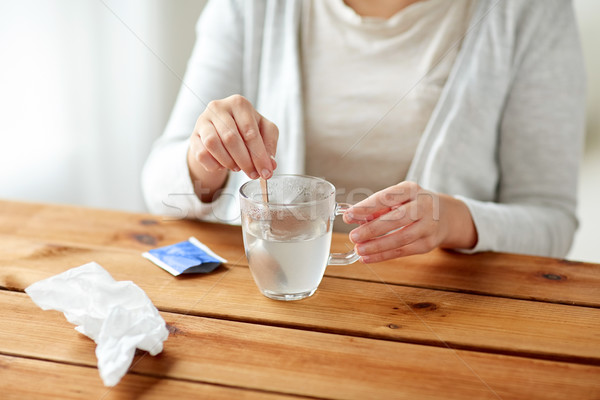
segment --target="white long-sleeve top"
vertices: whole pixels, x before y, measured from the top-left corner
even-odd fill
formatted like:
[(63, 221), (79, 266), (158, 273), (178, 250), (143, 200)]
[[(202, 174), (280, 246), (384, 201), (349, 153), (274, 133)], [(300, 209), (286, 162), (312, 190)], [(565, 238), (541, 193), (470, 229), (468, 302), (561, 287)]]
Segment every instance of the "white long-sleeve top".
[[(309, 175), (323, 178), (335, 185), (338, 202), (354, 204), (381, 190), (404, 180), (423, 132), (437, 103), (460, 48), (472, 10), (473, 0), (429, 0), (415, 2), (387, 19), (360, 16), (342, 0), (305, 0), (301, 24), (301, 42), (305, 148), (305, 172)], [(345, 233), (357, 226), (344, 223), (339, 217), (334, 224), (334, 230)]]
[[(577, 176), (583, 136), (585, 84), (582, 56), (571, 2), (567, 0), (479, 0), (448, 79), (420, 140), (406, 178), (427, 189), (456, 196), (468, 205), (478, 233), (478, 242), (472, 252), (489, 250), (560, 257), (567, 253), (577, 226), (575, 213)], [(201, 203), (195, 195), (186, 162), (188, 142), (196, 120), (209, 101), (238, 93), (249, 99), (258, 111), (279, 126), (280, 135), (276, 158), (279, 165), (276, 173), (304, 173), (305, 146), (299, 37), (303, 0), (216, 0), (208, 3), (197, 25), (198, 38), (175, 106), (163, 136), (157, 140), (144, 168), (142, 186), (150, 211), (176, 218), (198, 218), (229, 223), (239, 223), (238, 188), (247, 179), (243, 173), (231, 173), (221, 196), (211, 204)]]

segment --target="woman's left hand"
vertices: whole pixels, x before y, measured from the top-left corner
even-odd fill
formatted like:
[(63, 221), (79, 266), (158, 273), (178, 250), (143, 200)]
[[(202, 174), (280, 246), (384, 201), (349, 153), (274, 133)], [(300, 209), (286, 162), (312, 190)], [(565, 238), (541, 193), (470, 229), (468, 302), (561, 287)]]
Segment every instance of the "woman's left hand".
[(425, 253), (439, 247), (468, 249), (474, 247), (477, 242), (477, 232), (470, 213), (464, 202), (453, 197), (428, 191), (413, 182), (405, 181), (376, 193), (350, 208), (344, 215), (344, 220), (348, 223), (357, 223), (361, 225), (349, 233), (362, 262), (372, 263), (415, 254)]

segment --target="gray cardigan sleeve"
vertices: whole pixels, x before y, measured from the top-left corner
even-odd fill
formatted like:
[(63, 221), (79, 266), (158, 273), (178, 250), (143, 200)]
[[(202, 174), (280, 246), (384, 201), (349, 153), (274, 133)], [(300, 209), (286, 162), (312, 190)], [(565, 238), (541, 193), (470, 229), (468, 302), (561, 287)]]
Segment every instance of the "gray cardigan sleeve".
[(219, 202), (226, 202), (224, 198), (209, 204), (201, 203), (194, 193), (193, 184), (190, 178), (187, 163), (187, 154), (189, 139), (198, 118), (209, 102), (214, 99), (220, 99), (242, 91), (243, 31), (244, 27), (240, 2), (233, 0), (213, 0), (206, 5), (196, 27), (197, 33), (197, 40), (188, 64), (186, 73), (172, 113), (162, 136), (155, 142), (142, 172), (142, 187), (146, 203), (151, 212), (170, 216), (174, 218), (199, 218), (211, 220), (219, 219), (227, 222), (228, 215), (216, 219), (214, 210), (219, 208)]
[(526, 38), (516, 43), (514, 52), (512, 85), (508, 93), (499, 128), (497, 160), (500, 174), (496, 202), (484, 202), (462, 197), (472, 214), (479, 236), (475, 251), (489, 250), (560, 257), (564, 257), (569, 250), (577, 225), (575, 211), (579, 161), (581, 153), (584, 125), (585, 74), (573, 9), (570, 1), (554, 0), (531, 3), (543, 15), (532, 23), (526, 20), (520, 22), (519, 29), (531, 31), (518, 37)]

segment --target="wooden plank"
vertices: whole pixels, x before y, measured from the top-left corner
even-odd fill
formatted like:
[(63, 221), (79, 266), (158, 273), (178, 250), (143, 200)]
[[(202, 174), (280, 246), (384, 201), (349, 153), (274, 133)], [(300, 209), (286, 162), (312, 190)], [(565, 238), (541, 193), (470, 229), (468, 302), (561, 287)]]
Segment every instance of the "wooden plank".
[(212, 385), (130, 374), (126, 375), (118, 385), (112, 388), (103, 387), (96, 369), (92, 368), (10, 356), (0, 355), (0, 392), (4, 400), (13, 400), (55, 399), (59, 400), (76, 399), (151, 399), (162, 400), (170, 398), (177, 399), (191, 399), (204, 398), (228, 400), (233, 399), (294, 399), (299, 398), (263, 392), (223, 387)]
[(22, 227), (24, 223), (37, 215), (45, 209), (51, 208), (55, 207), (51, 205), (30, 203), (12, 201), (0, 200), (0, 232), (15, 232)]
[[(435, 250), (429, 254), (404, 258), (371, 265), (357, 263), (348, 267), (330, 266), (325, 274), (332, 276), (455, 291), (587, 306), (600, 307), (598, 292), (600, 285), (600, 265), (539, 257), (490, 253), (467, 255)], [(169, 221), (157, 216), (91, 209), (69, 206), (32, 204), (0, 201), (0, 233), (43, 239), (56, 244), (82, 244), (88, 247), (106, 247), (137, 251), (178, 242), (194, 235), (235, 265), (248, 265), (243, 251), (240, 227), (204, 223), (196, 221)], [(348, 242), (345, 235), (334, 234), (334, 249), (345, 250)]]
[(247, 268), (232, 266), (220, 267), (215, 273), (174, 278), (135, 253), (117, 250), (68, 247), (57, 248), (38, 241), (22, 238), (0, 237), (0, 286), (21, 290), (36, 281), (93, 260), (101, 264), (118, 280), (133, 280), (144, 290), (159, 309), (167, 311), (283, 326), (368, 337), (452, 347), (515, 354), (596, 364), (600, 363), (600, 349), (596, 332), (600, 331), (600, 309), (466, 294), (326, 277), (314, 297), (298, 302), (280, 302), (267, 299), (259, 293)]
[(0, 201), (0, 233), (43, 239), (64, 244), (84, 244), (91, 247), (103, 247), (142, 251), (182, 241), (193, 235), (203, 242), (208, 243), (215, 252), (234, 263), (245, 262), (241, 231), (238, 226), (234, 226), (187, 220), (175, 220), (148, 214), (138, 214), (109, 210), (102, 210), (62, 205), (45, 205)]
[(369, 265), (358, 263), (348, 266), (329, 266), (326, 275), (436, 289), (489, 295), (566, 304), (600, 307), (600, 265), (596, 264), (522, 255), (489, 252), (470, 255), (441, 250), (436, 250), (427, 254), (407, 257)]
[[(140, 355), (134, 361), (133, 371), (141, 374), (300, 395), (346, 399), (378, 399), (382, 398), (415, 399), (443, 398), (448, 399), (476, 398), (481, 399), (516, 398), (539, 399), (592, 399), (600, 396), (599, 367), (456, 350), (306, 331), (181, 315), (162, 312), (172, 332), (162, 353), (155, 357)], [(74, 330), (60, 313), (39, 310), (23, 293), (0, 292), (0, 309), (5, 317), (0, 322), (0, 352), (90, 366), (95, 366), (94, 343)], [(74, 379), (79, 377), (79, 371), (63, 375)], [(94, 378), (89, 376), (90, 384), (94, 384)], [(128, 375), (125, 382), (134, 377)]]

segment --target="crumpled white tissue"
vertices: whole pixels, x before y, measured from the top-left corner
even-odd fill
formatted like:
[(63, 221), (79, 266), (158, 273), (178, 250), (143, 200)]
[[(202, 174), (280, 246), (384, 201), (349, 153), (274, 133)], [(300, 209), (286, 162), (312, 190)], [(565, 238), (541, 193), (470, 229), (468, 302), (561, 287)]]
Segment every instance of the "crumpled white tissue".
[(57, 310), (63, 312), (67, 320), (76, 325), (76, 330), (94, 340), (97, 344), (96, 353), (100, 375), (106, 386), (115, 386), (127, 371), (133, 359), (136, 348), (147, 351), (153, 356), (161, 352), (168, 333), (165, 322), (143, 290), (130, 281), (115, 281), (110, 274), (94, 261), (89, 263), (35, 283), (26, 288), (26, 292), (38, 306), (44, 310)]

